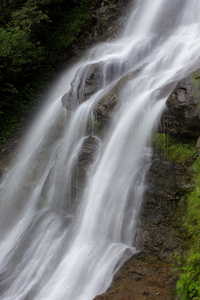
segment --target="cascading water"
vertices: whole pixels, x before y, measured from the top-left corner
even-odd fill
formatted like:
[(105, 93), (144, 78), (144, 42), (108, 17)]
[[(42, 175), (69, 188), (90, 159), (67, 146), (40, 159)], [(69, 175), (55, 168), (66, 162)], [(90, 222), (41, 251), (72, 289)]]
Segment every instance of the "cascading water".
[[(137, 223), (145, 185), (145, 176), (151, 160), (150, 136), (164, 107), (166, 99), (173, 89), (177, 81), (199, 67), (200, 23), (199, 19), (200, 7), (200, 0), (177, 0), (173, 1), (161, 0), (142, 0), (137, 2), (122, 34), (115, 42), (102, 44), (92, 50), (87, 61), (81, 62), (68, 71), (54, 88), (54, 94), (35, 122), (27, 137), (14, 166), (4, 174), (0, 187), (1, 202), (0, 209), (0, 298), (6, 300), (43, 300), (89, 300), (99, 293), (104, 292), (111, 282), (114, 273), (123, 259), (136, 252), (134, 245)], [(93, 108), (100, 99), (127, 74), (130, 74), (119, 94), (120, 108), (113, 121), (107, 137), (102, 144), (95, 136), (98, 146), (96, 160), (88, 171), (88, 180), (82, 195), (72, 200), (72, 173), (77, 163), (82, 146), (87, 137), (87, 126)], [(61, 105), (61, 97), (68, 90), (77, 70), (77, 81), (74, 85), (74, 93), (78, 93), (76, 88), (84, 77), (88, 66), (99, 63), (103, 64), (100, 84), (97, 90), (68, 117)], [(138, 69), (137, 76), (130, 76)], [(80, 88), (78, 97), (82, 97)]]

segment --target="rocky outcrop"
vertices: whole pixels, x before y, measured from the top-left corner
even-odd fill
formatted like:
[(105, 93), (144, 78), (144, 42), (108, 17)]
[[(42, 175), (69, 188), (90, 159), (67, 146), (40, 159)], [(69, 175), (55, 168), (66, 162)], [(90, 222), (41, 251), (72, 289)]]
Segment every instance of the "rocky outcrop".
[(94, 161), (96, 158), (95, 154), (99, 145), (99, 141), (98, 138), (91, 136), (90, 136), (86, 138), (83, 144), (79, 157), (77, 165), (78, 169), (78, 174), (79, 186), (78, 184), (79, 192), (81, 192), (82, 191), (86, 184), (87, 178), (87, 174), (89, 167)]
[(181, 198), (194, 187), (194, 183), (192, 182), (193, 172), (190, 167), (184, 169), (180, 166), (172, 164), (166, 161), (161, 157), (157, 157), (152, 163), (147, 178), (148, 186), (145, 193), (142, 207), (138, 224), (137, 235), (137, 248), (149, 253), (153, 253), (162, 259), (169, 262), (173, 262), (175, 252), (181, 252), (184, 246), (183, 237), (184, 234), (181, 229), (180, 220), (177, 219), (178, 205)]
[(113, 119), (118, 111), (119, 111), (120, 107), (124, 105), (124, 103), (120, 98), (120, 92), (124, 87), (127, 83), (127, 82), (135, 77), (136, 77), (140, 70), (138, 69), (125, 76), (118, 81), (118, 82), (114, 84), (112, 88), (104, 95), (99, 100), (93, 107), (93, 113), (96, 119), (102, 123), (105, 127), (108, 123), (109, 125)]
[(176, 273), (171, 273), (171, 265), (161, 260), (157, 257), (153, 255), (142, 252), (135, 255), (128, 260), (118, 272), (115, 277), (113, 282), (109, 289), (103, 294), (95, 297), (94, 300), (147, 300), (145, 299), (153, 300), (157, 299), (168, 300), (174, 299), (173, 293), (175, 288), (175, 284), (177, 277)]
[[(87, 100), (98, 91), (103, 87), (104, 79), (108, 82), (113, 82), (118, 70), (122, 71), (123, 65), (118, 61), (111, 61), (109, 65), (107, 65), (103, 62), (92, 64), (83, 68), (79, 69), (74, 79), (71, 84), (71, 88), (69, 92), (65, 94), (62, 98), (62, 103), (65, 108), (69, 110), (73, 110), (79, 105), (83, 102)], [(120, 106), (124, 104), (120, 99), (120, 92), (128, 81), (132, 79), (138, 75), (141, 69), (137, 69), (128, 74), (123, 77), (115, 83), (111, 84), (110, 88), (101, 93), (97, 100), (93, 105), (93, 113), (96, 120), (100, 122), (104, 126), (110, 124), (117, 111), (119, 111)], [(104, 78), (104, 74), (109, 74), (109, 78)]]
[(177, 299), (174, 292), (178, 275), (173, 271), (172, 262), (174, 262), (174, 253), (182, 253), (186, 246), (184, 241), (185, 233), (181, 226), (181, 220), (180, 211), (178, 207), (179, 201), (187, 192), (191, 191), (194, 185), (192, 178), (193, 172), (190, 167), (184, 167), (172, 164), (165, 160), (160, 156), (156, 155), (149, 170), (147, 179), (148, 185), (144, 197), (137, 229), (136, 245), (139, 253), (133, 256), (119, 269), (114, 278), (113, 282), (107, 291), (103, 295), (96, 296), (94, 300), (113, 300), (117, 299), (124, 300), (137, 300), (149, 299), (154, 300), (159, 298), (165, 300)]
[(62, 98), (62, 102), (63, 106), (70, 110), (71, 110), (75, 109), (78, 105), (85, 101), (89, 99), (91, 95), (95, 94), (98, 90), (102, 88), (103, 84), (105, 63), (103, 62), (99, 62), (101, 63), (96, 63), (85, 66), (79, 69), (76, 74), (74, 79), (71, 83), (71, 88), (69, 92), (65, 94)]
[(96, 158), (95, 154), (96, 154), (99, 144), (99, 139), (95, 137), (89, 136), (84, 140), (81, 151), (79, 154), (79, 158), (78, 159), (77, 164), (72, 173), (72, 178), (73, 178), (72, 182), (72, 186), (71, 195), (73, 200), (72, 202), (82, 193), (87, 181), (87, 176), (89, 168)]
[[(73, 110), (79, 105), (87, 100), (98, 91), (103, 88), (104, 82), (108, 83), (112, 83), (116, 79), (118, 74), (123, 74), (123, 68), (125, 71), (128, 61), (123, 61), (115, 59), (109, 62), (101, 62), (88, 65), (80, 68), (77, 72), (74, 79), (71, 83), (71, 87), (69, 91), (62, 97), (62, 104), (66, 109)], [(138, 74), (139, 70), (136, 70), (125, 76), (116, 83), (115, 83), (113, 89), (112, 86), (105, 96), (99, 102), (100, 107), (103, 103), (109, 106), (111, 94), (119, 94), (119, 91), (128, 80), (132, 78)], [(97, 104), (93, 110), (97, 111)], [(109, 108), (112, 109), (113, 105)]]
[(198, 137), (200, 134), (200, 112), (199, 108), (200, 90), (200, 71), (197, 71), (186, 78), (180, 81), (175, 89), (167, 100), (166, 103), (166, 110), (162, 117), (162, 130), (172, 135), (175, 135), (179, 137), (194, 138)]

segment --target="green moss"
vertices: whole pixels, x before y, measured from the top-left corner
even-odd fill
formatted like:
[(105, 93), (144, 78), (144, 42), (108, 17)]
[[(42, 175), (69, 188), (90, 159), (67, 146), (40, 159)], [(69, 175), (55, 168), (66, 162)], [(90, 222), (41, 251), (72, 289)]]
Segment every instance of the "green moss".
[(169, 161), (177, 164), (186, 165), (194, 161), (194, 160), (197, 156), (195, 147), (192, 146), (188, 144), (183, 144), (179, 142), (174, 138), (170, 136), (167, 134), (154, 134), (152, 138), (153, 144), (155, 149), (163, 155), (165, 159), (169, 160)]
[(198, 157), (195, 161), (193, 165), (195, 186), (192, 192), (183, 199), (180, 203), (181, 206), (184, 206), (184, 212), (182, 216), (182, 220), (183, 226), (186, 231), (186, 241), (188, 248), (181, 260), (179, 259), (178, 266), (179, 264), (178, 270), (181, 272), (179, 280), (177, 281), (176, 292), (181, 296), (181, 300), (187, 300), (194, 299), (194, 297), (200, 297), (200, 158)]
[(94, 119), (91, 117), (89, 117), (88, 120), (87, 129), (88, 127), (88, 132), (92, 132), (93, 134), (97, 134), (97, 136), (100, 132), (102, 128), (103, 124), (101, 121)]
[(200, 76), (194, 76), (193, 80), (193, 84), (196, 88), (200, 89)]
[(194, 171), (193, 179), (194, 187), (190, 193), (182, 198), (179, 204), (179, 215), (184, 232), (186, 248), (183, 255), (179, 255), (175, 257), (178, 266), (176, 269), (180, 272), (180, 276), (176, 286), (176, 292), (180, 297), (181, 300), (197, 299), (194, 297), (200, 297), (200, 158), (196, 153), (195, 147), (190, 144), (185, 143), (181, 143), (174, 138), (166, 134), (155, 134), (152, 139), (155, 149), (166, 159), (176, 164), (183, 166), (192, 166)]
[[(200, 73), (198, 72), (193, 78), (193, 85), (196, 89), (196, 94), (199, 94), (200, 88)], [(198, 108), (200, 112), (200, 99), (198, 96), (199, 99)]]
[(89, 8), (92, 0), (73, 1), (73, 0), (66, 1), (62, 0), (55, 1), (51, 0), (25, 0), (21, 1), (11, 1), (8, 7), (1, 7), (0, 28), (0, 126), (0, 145), (6, 141), (21, 125), (23, 121), (32, 108), (39, 102), (40, 95), (46, 87), (51, 78), (53, 78), (54, 69), (66, 56), (67, 51), (77, 39), (80, 44), (86, 34), (83, 26), (89, 13)]
[(83, 31), (83, 26), (86, 20), (89, 13), (89, 8), (91, 1), (92, 0), (83, 0), (80, 5), (73, 8), (70, 12), (65, 14), (62, 19), (56, 32), (56, 40), (53, 49), (53, 55), (57, 56), (60, 51), (69, 49), (72, 45), (72, 44), (78, 40), (81, 41), (81, 39), (83, 39), (85, 33)]

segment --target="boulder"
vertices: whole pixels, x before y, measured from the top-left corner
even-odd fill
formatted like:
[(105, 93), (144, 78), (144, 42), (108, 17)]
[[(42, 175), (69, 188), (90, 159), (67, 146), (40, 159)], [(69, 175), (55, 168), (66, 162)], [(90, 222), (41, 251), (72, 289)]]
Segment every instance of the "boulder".
[[(114, 82), (117, 72), (123, 71), (124, 64), (129, 63), (125, 61), (123, 63), (119, 60), (112, 60), (109, 65), (102, 62), (90, 65), (83, 68), (79, 69), (74, 79), (71, 84), (71, 88), (69, 92), (65, 94), (62, 98), (62, 103), (65, 108), (69, 110), (73, 110), (77, 108), (82, 102), (86, 101), (94, 94), (102, 88), (104, 80), (112, 82), (109, 88), (101, 93), (97, 100), (93, 105), (93, 113), (96, 120), (100, 122), (102, 126), (107, 126), (105, 125), (110, 124), (117, 111), (126, 103), (120, 100), (120, 93), (128, 81), (132, 79), (138, 75), (141, 69), (137, 69), (126, 75), (119, 80)], [(108, 79), (108, 75), (103, 74), (110, 74)]]
[[(63, 95), (62, 100), (62, 104), (66, 109), (73, 110), (79, 105), (87, 100), (93, 95), (97, 92), (104, 87), (104, 81), (106, 84), (114, 82), (119, 74), (123, 74), (123, 72), (130, 64), (129, 60), (113, 59), (108, 62), (104, 62), (104, 61), (97, 63), (90, 64), (79, 68), (75, 76), (75, 77), (71, 83), (70, 91)], [(137, 70), (130, 73), (135, 76), (139, 72)], [(124, 82), (124, 78), (114, 84), (118, 85), (118, 82), (122, 85), (121, 82)], [(129, 75), (124, 77), (128, 79)], [(108, 103), (109, 101), (109, 95), (108, 97)]]

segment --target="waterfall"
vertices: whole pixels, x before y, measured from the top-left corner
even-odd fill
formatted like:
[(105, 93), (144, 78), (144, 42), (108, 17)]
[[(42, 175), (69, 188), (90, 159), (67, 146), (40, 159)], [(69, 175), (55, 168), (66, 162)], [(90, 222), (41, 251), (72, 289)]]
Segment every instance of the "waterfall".
[[(21, 146), (18, 157), (5, 172), (0, 185), (0, 299), (8, 300), (91, 300), (98, 294), (106, 290), (112, 281), (113, 275), (122, 263), (137, 251), (135, 243), (137, 223), (146, 183), (146, 174), (151, 162), (152, 152), (150, 139), (152, 131), (156, 129), (159, 118), (165, 106), (165, 101), (180, 79), (199, 68), (200, 58), (199, 46), (200, 42), (200, 0), (194, 0), (140, 0), (135, 4), (122, 33), (115, 41), (99, 45), (90, 50), (87, 57), (63, 73), (48, 95), (44, 105)], [(116, 112), (103, 140), (88, 131), (88, 120), (92, 118), (95, 105), (123, 79), (124, 83), (118, 94), (119, 108)], [(78, 180), (73, 178), (83, 145), (91, 134), (96, 142), (95, 158), (89, 168), (84, 189), (73, 198), (73, 184), (78, 185)], [(90, 65), (102, 65), (98, 89), (83, 102), (84, 79)], [(81, 103), (76, 102), (74, 111), (68, 112), (62, 107), (61, 97), (71, 89)], [(72, 89), (69, 83), (76, 78)]]

